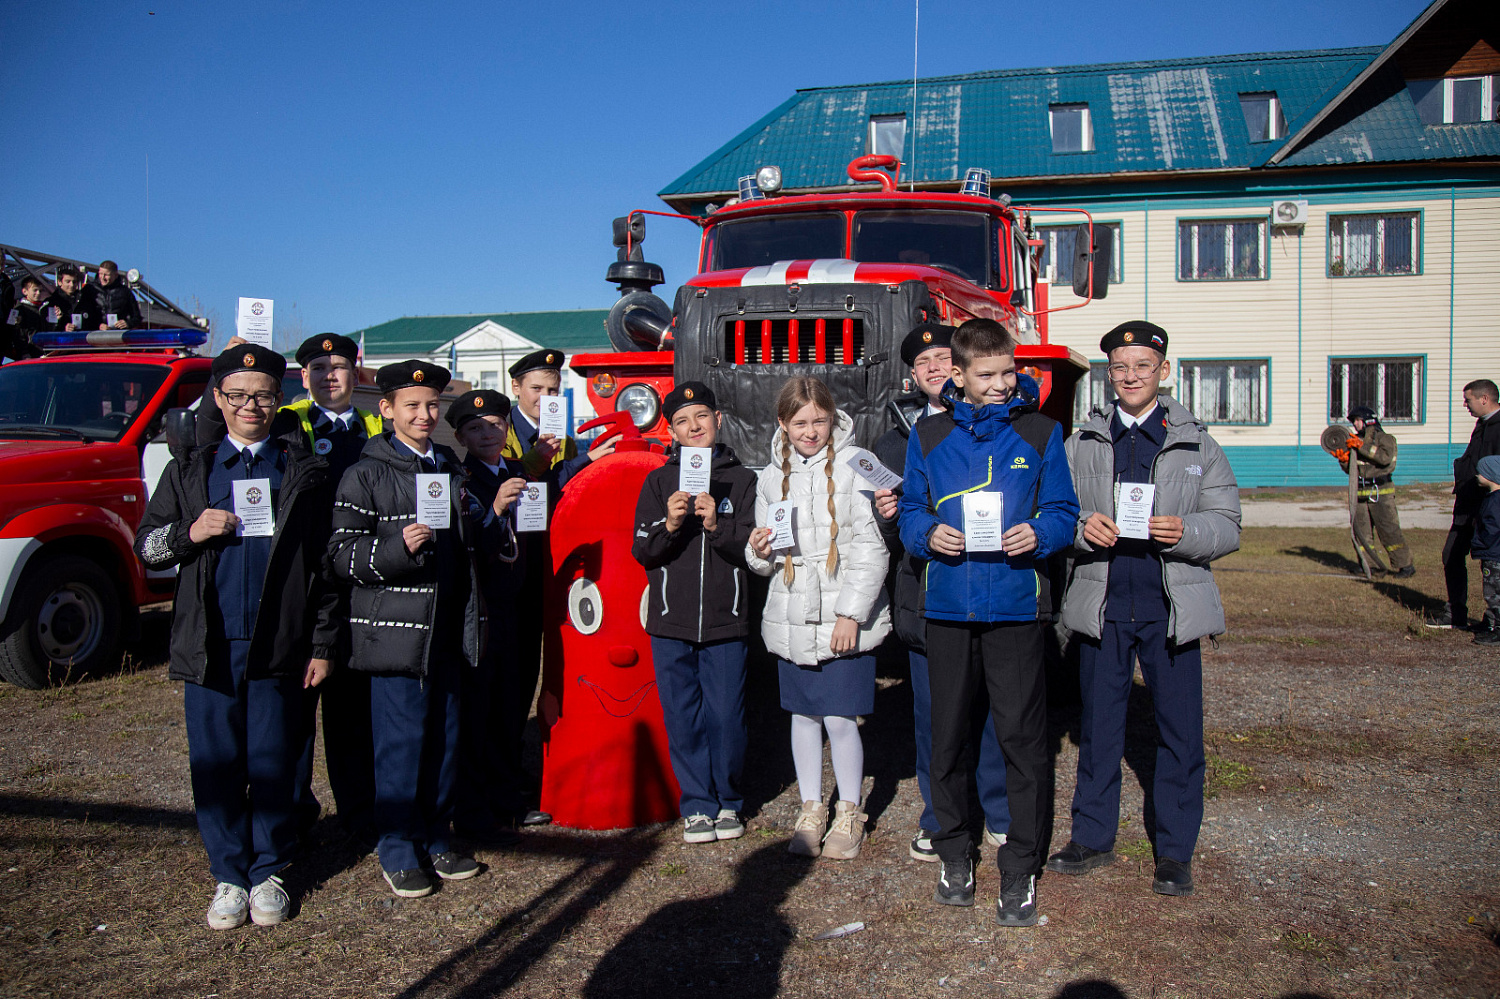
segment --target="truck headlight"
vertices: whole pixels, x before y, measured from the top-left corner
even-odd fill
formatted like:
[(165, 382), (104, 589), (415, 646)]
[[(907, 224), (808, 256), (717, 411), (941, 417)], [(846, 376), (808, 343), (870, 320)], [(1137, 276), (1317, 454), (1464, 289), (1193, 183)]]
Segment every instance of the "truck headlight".
[(650, 385), (643, 383), (635, 383), (621, 390), (616, 401), (616, 411), (628, 411), (636, 428), (643, 431), (656, 423), (662, 407), (660, 397)]

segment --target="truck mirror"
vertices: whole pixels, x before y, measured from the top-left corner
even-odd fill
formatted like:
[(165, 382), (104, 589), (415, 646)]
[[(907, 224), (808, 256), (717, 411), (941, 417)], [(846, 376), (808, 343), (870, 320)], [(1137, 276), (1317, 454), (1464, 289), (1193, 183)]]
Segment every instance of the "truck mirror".
[(169, 450), (173, 457), (181, 462), (196, 445), (196, 415), (191, 408), (174, 408), (167, 411), (164, 426), (164, 433)]
[(614, 219), (612, 224), (613, 245), (619, 249), (617, 259), (624, 262), (627, 258), (625, 250), (628, 242), (630, 246), (629, 260), (640, 261), (644, 259), (640, 247), (645, 237), (645, 218), (643, 214), (636, 213), (628, 216)]
[(1109, 226), (1097, 224), (1092, 226), (1092, 246), (1090, 242), (1090, 225), (1086, 223), (1078, 225), (1074, 242), (1075, 252), (1072, 283), (1074, 294), (1079, 297), (1090, 298), (1090, 279), (1092, 275), (1092, 300), (1104, 299), (1107, 294), (1109, 276), (1112, 269), (1113, 243), (1113, 231)]

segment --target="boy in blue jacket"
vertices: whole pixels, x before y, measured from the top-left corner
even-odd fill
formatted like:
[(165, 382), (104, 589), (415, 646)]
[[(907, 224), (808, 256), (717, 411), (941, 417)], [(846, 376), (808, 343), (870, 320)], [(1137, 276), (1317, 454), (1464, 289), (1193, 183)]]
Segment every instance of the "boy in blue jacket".
[(931, 840), (943, 864), (934, 898), (941, 904), (968, 906), (974, 903), (974, 866), (964, 762), (970, 756), (970, 706), (982, 682), (988, 689), (994, 726), (1005, 760), (1011, 816), (1007, 839), (996, 857), (1002, 875), (997, 917), (1002, 926), (1028, 926), (1036, 924), (1035, 877), (1042, 864), (1041, 845), (1049, 790), (1042, 632), (1037, 619), (1037, 563), (1070, 545), (1079, 509), (1064, 451), (1062, 427), (1037, 411), (1039, 391), (1035, 381), (1016, 372), (1013, 339), (996, 321), (976, 318), (963, 324), (952, 338), (953, 386), (959, 394), (951, 410), (920, 419), (909, 442), (900, 517), (901, 540), (909, 554), (929, 562), (924, 581), (932, 731), (931, 781), (933, 809), (941, 829)]

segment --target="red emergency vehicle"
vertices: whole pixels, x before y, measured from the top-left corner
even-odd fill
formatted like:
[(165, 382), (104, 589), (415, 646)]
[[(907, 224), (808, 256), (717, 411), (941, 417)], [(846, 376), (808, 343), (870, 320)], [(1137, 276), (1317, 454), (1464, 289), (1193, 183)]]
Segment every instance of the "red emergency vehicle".
[[(989, 172), (970, 169), (960, 192), (900, 191), (898, 159), (865, 155), (848, 165), (850, 179), (875, 185), (843, 191), (782, 196), (779, 168), (766, 166), (740, 182), (740, 196), (700, 217), (639, 210), (614, 222), (617, 257), (606, 276), (621, 289), (606, 323), (616, 352), (575, 355), (571, 365), (586, 378), (590, 400), (600, 415), (627, 410), (641, 431), (666, 439), (660, 401), (676, 381), (700, 380), (712, 387), (725, 414), (723, 437), (750, 466), (767, 462), (775, 394), (788, 376), (801, 373), (821, 377), (854, 420), (857, 437), (868, 447), (889, 426), (884, 407), (895, 395), (912, 387), (899, 355), (901, 339), (918, 323), (932, 321), (955, 325), (975, 316), (995, 319), (1016, 337), (1018, 363), (1042, 385), (1042, 411), (1070, 426), (1074, 386), (1089, 367), (1082, 355), (1047, 340), (1047, 314), (1104, 297), (1111, 251), (1109, 232), (1080, 210), (1014, 207), (1007, 196), (991, 197)], [(665, 280), (660, 266), (645, 261), (641, 247), (645, 214), (685, 218), (703, 228), (697, 273), (679, 289), (672, 308), (650, 291)], [(1053, 307), (1047, 284), (1036, 279), (1040, 249), (1034, 220), (1070, 215), (1081, 218), (1074, 292), (1083, 302)]]
[(210, 360), (190, 352), (208, 337), (204, 329), (81, 334), (78, 348), (55, 350), (44, 357), (0, 365), (0, 554), (0, 678), (32, 689), (116, 663), (121, 641), (134, 633), (140, 606), (173, 598), (174, 574), (147, 572), (133, 553), (133, 539), (151, 493), (171, 456), (167, 432), (169, 410), (195, 404), (208, 381)]

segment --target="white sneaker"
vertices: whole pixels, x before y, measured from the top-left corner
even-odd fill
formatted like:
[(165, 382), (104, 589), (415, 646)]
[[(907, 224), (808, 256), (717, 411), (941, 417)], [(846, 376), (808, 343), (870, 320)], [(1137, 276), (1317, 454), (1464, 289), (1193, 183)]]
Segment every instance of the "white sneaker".
[(261, 926), (275, 925), (285, 920), (289, 909), (289, 898), (284, 889), (280, 877), (272, 876), (259, 884), (254, 886), (250, 894), (250, 915), (255, 924)]
[(241, 926), (247, 921), (249, 894), (241, 887), (228, 883), (221, 882), (217, 886), (213, 901), (206, 914), (207, 923), (212, 929), (219, 930), (233, 929)]

